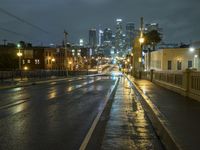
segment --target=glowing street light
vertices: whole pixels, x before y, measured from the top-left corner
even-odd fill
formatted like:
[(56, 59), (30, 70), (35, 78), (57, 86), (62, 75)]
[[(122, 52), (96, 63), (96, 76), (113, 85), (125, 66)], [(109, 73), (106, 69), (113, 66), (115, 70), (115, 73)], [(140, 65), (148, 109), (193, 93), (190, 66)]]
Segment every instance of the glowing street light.
[(28, 67), (26, 66), (25, 65), (24, 70), (28, 70)]
[(55, 58), (52, 58), (52, 62), (55, 62)]
[(194, 52), (196, 50), (192, 47), (190, 47), (189, 50), (190, 52)]
[(71, 70), (72, 61), (69, 61), (70, 69)]
[(140, 37), (139, 40), (140, 44), (143, 44), (145, 40), (144, 37)]

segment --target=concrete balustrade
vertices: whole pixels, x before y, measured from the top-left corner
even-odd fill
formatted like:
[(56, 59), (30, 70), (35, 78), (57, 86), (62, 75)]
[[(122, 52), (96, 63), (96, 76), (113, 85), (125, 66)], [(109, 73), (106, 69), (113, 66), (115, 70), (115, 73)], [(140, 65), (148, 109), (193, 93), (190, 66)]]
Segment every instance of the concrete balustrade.
[(187, 69), (184, 71), (173, 72), (163, 71), (154, 71), (152, 70), (148, 72), (142, 72), (142, 79), (146, 79), (151, 81), (170, 90), (171, 90), (180, 94), (197, 100), (200, 101), (200, 72), (193, 70)]

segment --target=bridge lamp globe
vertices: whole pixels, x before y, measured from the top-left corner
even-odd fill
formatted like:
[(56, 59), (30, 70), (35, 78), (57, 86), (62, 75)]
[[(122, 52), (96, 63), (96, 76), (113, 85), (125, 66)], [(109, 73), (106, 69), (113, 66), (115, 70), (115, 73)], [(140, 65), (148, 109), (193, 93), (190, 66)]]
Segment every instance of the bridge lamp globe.
[(189, 50), (190, 52), (194, 52), (195, 51), (194, 47), (190, 47)]

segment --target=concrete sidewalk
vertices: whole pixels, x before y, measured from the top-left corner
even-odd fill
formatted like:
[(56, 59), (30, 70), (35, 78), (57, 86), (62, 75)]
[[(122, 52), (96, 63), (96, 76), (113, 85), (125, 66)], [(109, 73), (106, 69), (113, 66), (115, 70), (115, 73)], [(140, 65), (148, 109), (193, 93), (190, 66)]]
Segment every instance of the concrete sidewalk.
[(149, 81), (145, 80), (137, 80), (129, 76), (127, 77), (138, 86), (141, 90), (150, 100), (160, 112), (164, 117), (164, 120), (161, 121), (165, 123), (165, 124), (167, 128), (181, 149), (194, 150), (200, 149), (200, 102), (194, 100), (180, 95), (176, 93), (161, 87)]
[(107, 123), (101, 149), (106, 150), (116, 149), (123, 150), (152, 150), (150, 149), (158, 150), (162, 150), (163, 148), (151, 125), (151, 124), (146, 116), (142, 107), (138, 99), (141, 96), (136, 95), (131, 88), (130, 84), (126, 78), (122, 77), (119, 82), (113, 102), (108, 122)]

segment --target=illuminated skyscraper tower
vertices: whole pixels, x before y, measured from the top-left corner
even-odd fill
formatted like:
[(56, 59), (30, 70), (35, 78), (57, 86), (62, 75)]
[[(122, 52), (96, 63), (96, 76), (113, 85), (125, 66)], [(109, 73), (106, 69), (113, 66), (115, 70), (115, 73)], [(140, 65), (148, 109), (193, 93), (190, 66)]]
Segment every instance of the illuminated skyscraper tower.
[(122, 23), (122, 19), (117, 19), (116, 21), (117, 25), (116, 26), (115, 41), (115, 48), (117, 52), (121, 52), (123, 49), (123, 32)]
[(97, 45), (97, 40), (96, 29), (90, 29), (89, 32), (89, 46), (92, 46), (90, 47), (95, 48)]
[(127, 23), (126, 26), (126, 44), (128, 49), (132, 48), (133, 44), (133, 42), (135, 35), (135, 27), (134, 23)]

